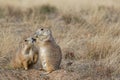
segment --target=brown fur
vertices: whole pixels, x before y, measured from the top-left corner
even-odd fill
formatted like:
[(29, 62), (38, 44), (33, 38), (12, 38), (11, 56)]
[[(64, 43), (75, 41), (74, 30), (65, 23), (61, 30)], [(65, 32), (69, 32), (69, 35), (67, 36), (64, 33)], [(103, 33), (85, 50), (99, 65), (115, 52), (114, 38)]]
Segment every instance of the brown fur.
[(42, 68), (46, 71), (48, 72), (46, 73), (49, 73), (55, 70), (59, 69), (62, 57), (61, 49), (60, 48), (56, 43), (53, 38), (50, 30), (45, 28), (42, 29), (45, 29), (41, 31), (43, 32), (48, 31), (48, 33), (49, 34), (45, 35), (41, 33), (39, 34), (39, 31), (37, 31), (38, 33), (36, 33), (37, 38), (38, 36), (37, 40), (40, 50), (39, 49), (40, 60), (42, 64)]
[(36, 47), (35, 47), (33, 43), (30, 44), (30, 43), (24, 41), (21, 45), (22, 45), (18, 52), (16, 53), (12, 60), (12, 67), (16, 69), (19, 68), (25, 68), (23, 69), (27, 70), (29, 66), (35, 64), (37, 62), (38, 58), (38, 51)]

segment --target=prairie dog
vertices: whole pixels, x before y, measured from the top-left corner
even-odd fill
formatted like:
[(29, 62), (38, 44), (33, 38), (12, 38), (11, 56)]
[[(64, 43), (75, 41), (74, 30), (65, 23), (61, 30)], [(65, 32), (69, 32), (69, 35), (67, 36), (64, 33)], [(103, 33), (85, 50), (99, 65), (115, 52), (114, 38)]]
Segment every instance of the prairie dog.
[(12, 67), (16, 69), (17, 68), (25, 68), (23, 69), (28, 70), (28, 67), (31, 65), (35, 64), (37, 62), (38, 58), (38, 51), (36, 47), (34, 45), (34, 41), (35, 43), (36, 39), (30, 37), (30, 38), (25, 39), (21, 45), (22, 45), (18, 52), (16, 53), (14, 58), (12, 60)]
[(61, 49), (56, 43), (52, 35), (52, 33), (50, 29), (46, 28), (41, 28), (37, 30), (34, 36), (35, 36), (37, 41), (35, 42), (38, 42), (39, 49), (39, 53), (40, 61), (42, 65), (42, 69), (46, 71), (48, 73), (50, 73), (55, 70), (59, 69), (62, 57)]

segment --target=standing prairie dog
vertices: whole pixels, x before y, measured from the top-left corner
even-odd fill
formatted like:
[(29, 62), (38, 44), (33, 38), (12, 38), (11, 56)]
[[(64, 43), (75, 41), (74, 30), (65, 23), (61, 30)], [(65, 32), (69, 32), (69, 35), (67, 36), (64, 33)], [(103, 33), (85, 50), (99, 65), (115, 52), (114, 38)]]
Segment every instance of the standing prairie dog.
[(39, 50), (40, 61), (42, 65), (42, 69), (46, 71), (48, 73), (50, 73), (55, 70), (59, 69), (62, 57), (61, 49), (56, 43), (52, 35), (52, 33), (50, 29), (46, 28), (41, 28), (36, 31), (35, 36), (37, 41), (35, 42), (38, 42)]
[(27, 70), (29, 66), (35, 64), (37, 62), (38, 58), (38, 51), (36, 47), (34, 45), (34, 41), (35, 43), (36, 39), (30, 37), (30, 38), (25, 39), (23, 43), (20, 45), (22, 45), (18, 52), (17, 52), (15, 56), (12, 60), (12, 67), (16, 69), (17, 68), (25, 68), (23, 69)]

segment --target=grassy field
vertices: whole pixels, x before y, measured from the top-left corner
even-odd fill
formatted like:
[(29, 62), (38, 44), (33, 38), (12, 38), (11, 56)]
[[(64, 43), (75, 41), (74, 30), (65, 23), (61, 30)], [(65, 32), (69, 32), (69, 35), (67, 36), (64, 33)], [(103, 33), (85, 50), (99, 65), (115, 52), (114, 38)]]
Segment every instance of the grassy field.
[[(120, 1), (118, 0), (73, 0), (20, 0), (0, 0), (0, 71), (1, 77), (0, 75), (0, 80), (55, 80), (119, 80), (120, 78), (120, 5)], [(41, 26), (48, 27), (50, 27), (53, 33), (53, 35), (56, 41), (60, 46), (62, 50), (63, 58), (61, 65), (62, 69), (54, 72), (50, 74), (47, 78), (43, 79), (44, 78), (39, 77), (40, 72), (37, 70), (32, 69), (28, 71), (21, 70), (21, 71), (14, 70), (10, 68), (9, 63), (11, 59), (12, 55), (14, 55), (16, 51), (19, 47), (20, 43), (25, 36), (29, 36), (33, 35), (36, 30)], [(34, 74), (34, 76), (30, 76), (32, 71)]]

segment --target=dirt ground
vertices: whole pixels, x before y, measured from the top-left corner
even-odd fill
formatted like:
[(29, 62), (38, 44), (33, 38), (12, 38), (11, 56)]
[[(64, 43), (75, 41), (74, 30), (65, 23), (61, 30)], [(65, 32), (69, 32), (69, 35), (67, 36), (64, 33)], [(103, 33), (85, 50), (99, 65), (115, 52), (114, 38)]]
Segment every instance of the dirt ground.
[(32, 67), (27, 70), (20, 69), (16, 70), (13, 69), (8, 66), (9, 64), (9, 60), (6, 56), (6, 60), (4, 56), (4, 60), (0, 60), (1, 61), (0, 64), (1, 68), (0, 69), (0, 80), (114, 80), (115, 78), (120, 79), (119, 75), (118, 77), (112, 76), (112, 71), (113, 73), (112, 69), (108, 68), (103, 65), (102, 64), (102, 63), (94, 61), (83, 61), (69, 60), (65, 60), (67, 59), (62, 60), (61, 67), (61, 69), (54, 71), (51, 73), (46, 75), (44, 71), (40, 71), (39, 69), (39, 65), (38, 63)]
[(0, 61), (1, 61), (0, 64), (0, 80), (79, 80), (80, 78), (79, 74), (75, 73), (76, 72), (71, 72), (68, 70), (62, 69), (62, 68), (58, 70), (54, 71), (51, 73), (46, 75), (45, 72), (46, 71), (41, 71), (40, 72), (38, 63), (34, 66), (30, 68), (28, 69), (30, 70), (26, 70), (20, 69), (16, 70), (12, 68), (10, 68), (9, 63), (10, 62), (7, 56), (5, 60), (5, 56), (3, 60), (3, 57)]

